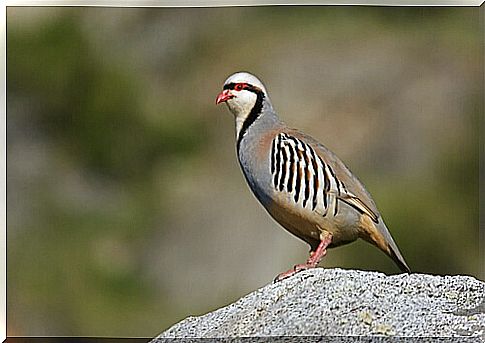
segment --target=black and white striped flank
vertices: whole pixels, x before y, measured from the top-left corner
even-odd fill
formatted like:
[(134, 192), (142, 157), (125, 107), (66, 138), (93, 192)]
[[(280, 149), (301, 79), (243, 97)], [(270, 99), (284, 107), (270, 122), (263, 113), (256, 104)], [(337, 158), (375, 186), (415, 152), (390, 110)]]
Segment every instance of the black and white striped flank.
[(324, 162), (311, 146), (303, 141), (286, 133), (280, 133), (274, 139), (272, 143), (270, 159), (270, 170), (272, 177), (272, 185), (277, 191), (290, 193), (295, 204), (299, 205), (305, 208), (327, 215), (330, 206), (333, 215), (337, 215), (338, 211), (338, 203), (337, 199), (345, 202), (361, 213), (367, 213), (373, 220), (377, 221), (377, 216), (364, 204), (357, 198), (348, 191), (344, 183), (338, 179), (335, 172), (329, 164)]

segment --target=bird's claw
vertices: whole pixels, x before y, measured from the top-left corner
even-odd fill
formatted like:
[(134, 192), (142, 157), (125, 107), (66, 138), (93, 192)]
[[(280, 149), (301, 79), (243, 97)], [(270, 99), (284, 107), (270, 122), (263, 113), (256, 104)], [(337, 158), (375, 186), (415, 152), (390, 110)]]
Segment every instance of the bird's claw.
[(315, 268), (315, 266), (310, 264), (297, 264), (291, 269), (285, 272), (281, 273), (274, 279), (274, 283), (281, 281), (294, 275), (304, 270)]

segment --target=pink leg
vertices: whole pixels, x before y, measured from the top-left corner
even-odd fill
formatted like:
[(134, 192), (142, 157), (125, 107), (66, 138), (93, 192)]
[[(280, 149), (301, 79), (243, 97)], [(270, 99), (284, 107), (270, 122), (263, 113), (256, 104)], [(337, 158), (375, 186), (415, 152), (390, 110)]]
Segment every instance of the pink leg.
[(310, 256), (307, 260), (305, 264), (300, 264), (296, 265), (291, 269), (278, 275), (273, 282), (277, 282), (287, 278), (303, 270), (315, 268), (321, 260), (326, 254), (326, 249), (331, 242), (332, 238), (331, 234), (327, 234), (321, 241), (318, 246), (316, 250), (311, 252)]

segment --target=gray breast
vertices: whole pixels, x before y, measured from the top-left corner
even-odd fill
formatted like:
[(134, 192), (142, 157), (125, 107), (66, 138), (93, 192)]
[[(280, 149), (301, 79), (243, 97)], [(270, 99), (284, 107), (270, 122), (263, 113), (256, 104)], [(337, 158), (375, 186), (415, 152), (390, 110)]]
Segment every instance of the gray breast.
[(270, 170), (270, 149), (265, 150), (261, 150), (261, 140), (271, 132), (277, 132), (283, 125), (272, 111), (263, 111), (262, 113), (246, 131), (240, 141), (237, 153), (241, 168), (249, 186), (259, 201), (266, 205), (270, 203), (274, 195), (274, 189), (272, 186), (272, 176)]

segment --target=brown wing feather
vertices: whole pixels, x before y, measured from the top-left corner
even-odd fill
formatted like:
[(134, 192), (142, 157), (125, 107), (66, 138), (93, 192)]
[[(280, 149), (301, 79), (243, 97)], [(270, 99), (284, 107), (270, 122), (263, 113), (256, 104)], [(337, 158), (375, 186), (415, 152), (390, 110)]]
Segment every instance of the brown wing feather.
[(375, 203), (363, 185), (350, 171), (347, 167), (335, 154), (313, 138), (295, 129), (292, 129), (287, 132), (304, 141), (311, 146), (319, 156), (323, 159), (325, 163), (329, 164), (335, 172), (338, 179), (344, 183), (345, 187), (352, 195), (343, 195), (339, 198), (352, 206), (357, 207), (361, 211), (369, 216), (373, 221), (377, 222), (380, 214)]
[(369, 207), (358, 198), (354, 196), (350, 195), (342, 195), (337, 197), (339, 198), (339, 199), (363, 213), (367, 214), (375, 223), (377, 223), (379, 218), (377, 214), (372, 211)]

